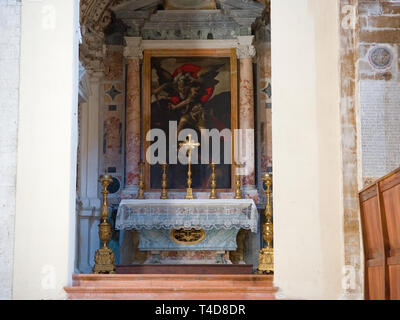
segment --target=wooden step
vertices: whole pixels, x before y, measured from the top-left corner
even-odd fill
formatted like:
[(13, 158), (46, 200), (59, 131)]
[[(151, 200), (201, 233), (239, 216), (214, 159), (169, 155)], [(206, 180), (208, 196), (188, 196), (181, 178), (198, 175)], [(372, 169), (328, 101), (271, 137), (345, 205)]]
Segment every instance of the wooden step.
[(129, 274), (98, 275), (90, 274), (81, 274), (79, 275), (73, 275), (73, 286), (65, 288), (69, 299), (95, 299), (136, 300), (195, 300), (199, 299), (214, 300), (239, 300), (254, 299), (267, 300), (274, 299), (275, 288), (273, 286), (273, 276), (265, 275), (229, 275), (175, 274), (141, 274), (137, 275)]
[(229, 265), (221, 264), (205, 264), (189, 265), (185, 264), (179, 265), (168, 265), (152, 264), (146, 265), (140, 264), (142, 265), (116, 265), (116, 273), (119, 274), (253, 274), (253, 265), (249, 264), (233, 264)]

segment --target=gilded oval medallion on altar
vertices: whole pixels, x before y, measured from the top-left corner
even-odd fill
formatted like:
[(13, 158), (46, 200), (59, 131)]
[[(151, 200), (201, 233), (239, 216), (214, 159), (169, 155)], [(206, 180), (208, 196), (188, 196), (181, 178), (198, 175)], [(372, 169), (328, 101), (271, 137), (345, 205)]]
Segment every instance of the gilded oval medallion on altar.
[(204, 230), (202, 229), (198, 229), (198, 230), (193, 228), (189, 229), (182, 228), (180, 229), (171, 229), (170, 234), (171, 239), (176, 243), (178, 244), (187, 245), (192, 245), (197, 244), (203, 241), (206, 235)]

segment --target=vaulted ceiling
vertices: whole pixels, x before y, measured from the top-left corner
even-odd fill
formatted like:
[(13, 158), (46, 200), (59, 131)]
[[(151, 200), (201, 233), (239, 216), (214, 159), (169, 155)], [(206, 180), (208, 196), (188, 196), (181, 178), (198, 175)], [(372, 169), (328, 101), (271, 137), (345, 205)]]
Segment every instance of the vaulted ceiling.
[[(141, 36), (151, 39), (169, 39), (182, 30), (187, 33), (179, 36), (186, 39), (194, 34), (202, 34), (201, 37), (207, 36), (216, 33), (218, 38), (248, 34), (256, 18), (261, 16), (265, 7), (268, 11), (270, 0), (147, 0), (81, 0), (81, 9), (80, 19), (83, 41), (81, 45), (81, 60), (86, 65), (96, 63), (100, 64), (103, 56), (102, 48), (105, 42), (105, 31), (114, 25), (112, 16), (116, 16), (123, 26), (128, 28), (126, 34), (132, 36)], [(226, 33), (220, 32), (224, 29)], [(178, 10), (186, 10), (185, 12)]]
[(215, 6), (223, 4), (230, 4), (235, 5), (241, 2), (245, 6), (251, 6), (251, 3), (258, 2), (269, 6), (270, 0), (259, 0), (255, 1), (251, 0), (81, 0), (81, 24), (92, 30), (100, 31), (107, 26), (111, 19), (111, 8), (122, 3), (130, 3), (136, 5), (137, 9), (141, 9), (141, 8), (161, 5), (166, 9), (211, 9)]

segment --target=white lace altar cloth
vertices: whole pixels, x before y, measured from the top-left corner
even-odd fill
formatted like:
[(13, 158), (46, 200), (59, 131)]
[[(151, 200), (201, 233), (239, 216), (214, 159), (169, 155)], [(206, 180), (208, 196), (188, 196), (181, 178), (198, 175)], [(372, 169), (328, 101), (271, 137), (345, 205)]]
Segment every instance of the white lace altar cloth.
[(208, 230), (235, 229), (246, 229), (256, 233), (258, 224), (258, 214), (256, 206), (252, 199), (195, 199), (191, 200), (175, 199), (162, 200), (160, 199), (149, 199), (141, 200), (136, 199), (132, 200), (122, 200), (119, 206), (116, 221), (116, 229), (122, 230), (163, 229), (188, 228), (192, 228)]

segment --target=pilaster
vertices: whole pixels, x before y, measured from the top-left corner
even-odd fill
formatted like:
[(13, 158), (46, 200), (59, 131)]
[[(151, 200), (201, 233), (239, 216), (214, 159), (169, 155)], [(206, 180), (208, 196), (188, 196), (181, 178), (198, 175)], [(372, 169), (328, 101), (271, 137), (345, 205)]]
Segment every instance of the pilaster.
[(141, 94), (140, 71), (140, 64), (143, 54), (142, 39), (139, 37), (125, 37), (126, 45), (124, 49), (124, 55), (126, 59), (127, 65), (126, 75), (127, 79), (126, 86), (126, 129), (125, 136), (126, 150), (125, 169), (126, 167), (125, 188), (124, 193), (136, 193), (138, 189), (139, 171), (138, 163), (140, 162), (141, 152), (141, 129)]
[(256, 54), (256, 50), (253, 44), (254, 40), (254, 36), (240, 36), (238, 38), (237, 55), (239, 59), (240, 67), (239, 92), (239, 128), (243, 130), (243, 137), (240, 144), (241, 161), (245, 164), (243, 180), (242, 182), (244, 189), (255, 190), (255, 170), (254, 121), (254, 95), (253, 72), (253, 59)]

